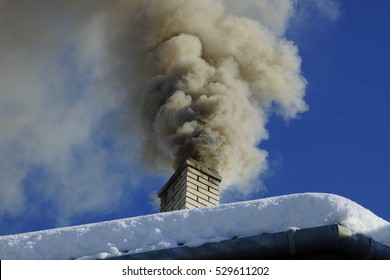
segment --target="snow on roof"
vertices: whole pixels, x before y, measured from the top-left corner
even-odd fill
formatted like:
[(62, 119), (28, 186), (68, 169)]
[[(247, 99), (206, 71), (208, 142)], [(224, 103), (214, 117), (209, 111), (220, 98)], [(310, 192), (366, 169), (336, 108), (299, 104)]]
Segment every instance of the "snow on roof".
[(215, 242), (239, 236), (250, 236), (259, 234), (280, 232), (292, 227), (297, 228), (306, 228), (338, 223), (355, 232), (363, 234), (385, 245), (390, 245), (390, 223), (382, 219), (353, 201), (337, 195), (318, 193), (303, 193), (221, 205), (207, 208), (177, 211), (123, 219), (105, 222), (6, 236), (0, 236), (0, 259), (70, 259), (85, 258), (90, 259), (103, 258), (160, 249), (177, 247), (183, 245), (194, 247), (210, 242)]

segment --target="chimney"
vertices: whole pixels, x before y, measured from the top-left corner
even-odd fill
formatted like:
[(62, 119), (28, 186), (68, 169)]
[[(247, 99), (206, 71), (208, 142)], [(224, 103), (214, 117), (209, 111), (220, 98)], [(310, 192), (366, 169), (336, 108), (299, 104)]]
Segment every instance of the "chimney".
[(180, 166), (160, 191), (159, 191), (158, 196), (161, 202), (160, 207), (160, 212), (165, 212), (186, 209), (200, 208), (210, 206), (219, 205), (219, 184), (222, 178), (216, 171), (195, 160), (189, 158)]

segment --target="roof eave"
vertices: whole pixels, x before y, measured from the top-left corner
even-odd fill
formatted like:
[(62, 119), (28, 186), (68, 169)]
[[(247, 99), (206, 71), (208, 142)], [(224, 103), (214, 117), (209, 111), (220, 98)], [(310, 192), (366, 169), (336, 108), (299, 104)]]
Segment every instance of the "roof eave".
[(326, 259), (390, 259), (390, 247), (387, 246), (361, 234), (355, 233), (345, 227), (337, 224), (295, 230), (291, 230), (275, 233), (263, 234), (247, 237), (240, 237), (219, 242), (207, 243), (198, 247), (193, 247), (183, 246), (172, 248), (133, 254), (129, 254), (108, 258), (113, 260), (150, 259), (168, 260), (189, 259), (284, 259), (299, 258), (309, 259), (314, 256)]

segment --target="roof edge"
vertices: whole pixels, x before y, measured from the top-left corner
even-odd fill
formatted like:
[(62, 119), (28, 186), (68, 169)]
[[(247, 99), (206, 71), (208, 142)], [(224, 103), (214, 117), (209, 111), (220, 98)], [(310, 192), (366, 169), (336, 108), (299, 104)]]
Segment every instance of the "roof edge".
[(235, 238), (219, 242), (207, 243), (198, 247), (192, 247), (184, 246), (172, 248), (106, 258), (112, 260), (141, 260), (156, 259), (160, 260), (197, 259), (284, 259), (299, 258), (307, 256), (311, 254), (330, 252), (342, 256), (347, 259), (390, 259), (390, 247), (387, 246), (361, 234), (355, 233), (343, 226), (338, 224), (294, 230), (288, 230), (282, 232)]

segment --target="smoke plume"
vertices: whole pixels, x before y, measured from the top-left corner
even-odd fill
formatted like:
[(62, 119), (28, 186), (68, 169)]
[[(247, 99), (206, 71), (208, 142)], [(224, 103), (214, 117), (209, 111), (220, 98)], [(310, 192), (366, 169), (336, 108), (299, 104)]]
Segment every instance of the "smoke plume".
[[(296, 117), (307, 109), (304, 99), (306, 81), (301, 74), (301, 60), (296, 46), (283, 37), (295, 12), (296, 4), (314, 5), (312, 0), (243, 0), (66, 0), (46, 1), (0, 0), (0, 228), (7, 229), (5, 222), (13, 221), (12, 227), (35, 219), (62, 225), (71, 223), (72, 218), (81, 215), (105, 213), (129, 206), (137, 185), (133, 182), (144, 175), (139, 167), (141, 161), (149, 170), (164, 171), (167, 176), (188, 156), (204, 162), (220, 172), (223, 177), (223, 188), (232, 187), (244, 193), (253, 189), (261, 174), (267, 170), (267, 152), (261, 149), (261, 141), (269, 137), (266, 127), (270, 114), (278, 114), (287, 120)], [(316, 5), (318, 11), (322, 9), (330, 15), (337, 15), (337, 1), (331, 0), (332, 5)], [(147, 193), (156, 187), (143, 184)]]
[(221, 173), (224, 186), (244, 184), (266, 169), (267, 152), (258, 148), (260, 142), (268, 137), (266, 126), (270, 113), (277, 112), (287, 119), (296, 117), (298, 113), (305, 111), (307, 107), (303, 100), (306, 83), (300, 72), (301, 60), (293, 43), (273, 33), (271, 29), (255, 20), (230, 14), (226, 9), (223, 2), (206, 0), (194, 1), (153, 1), (141, 1), (135, 14), (129, 36), (140, 64), (134, 63), (130, 64), (134, 72), (142, 72), (137, 79), (131, 102), (128, 103), (132, 110), (137, 110), (143, 136), (142, 157), (147, 164), (162, 169), (177, 167), (185, 158), (190, 157), (204, 162)]

